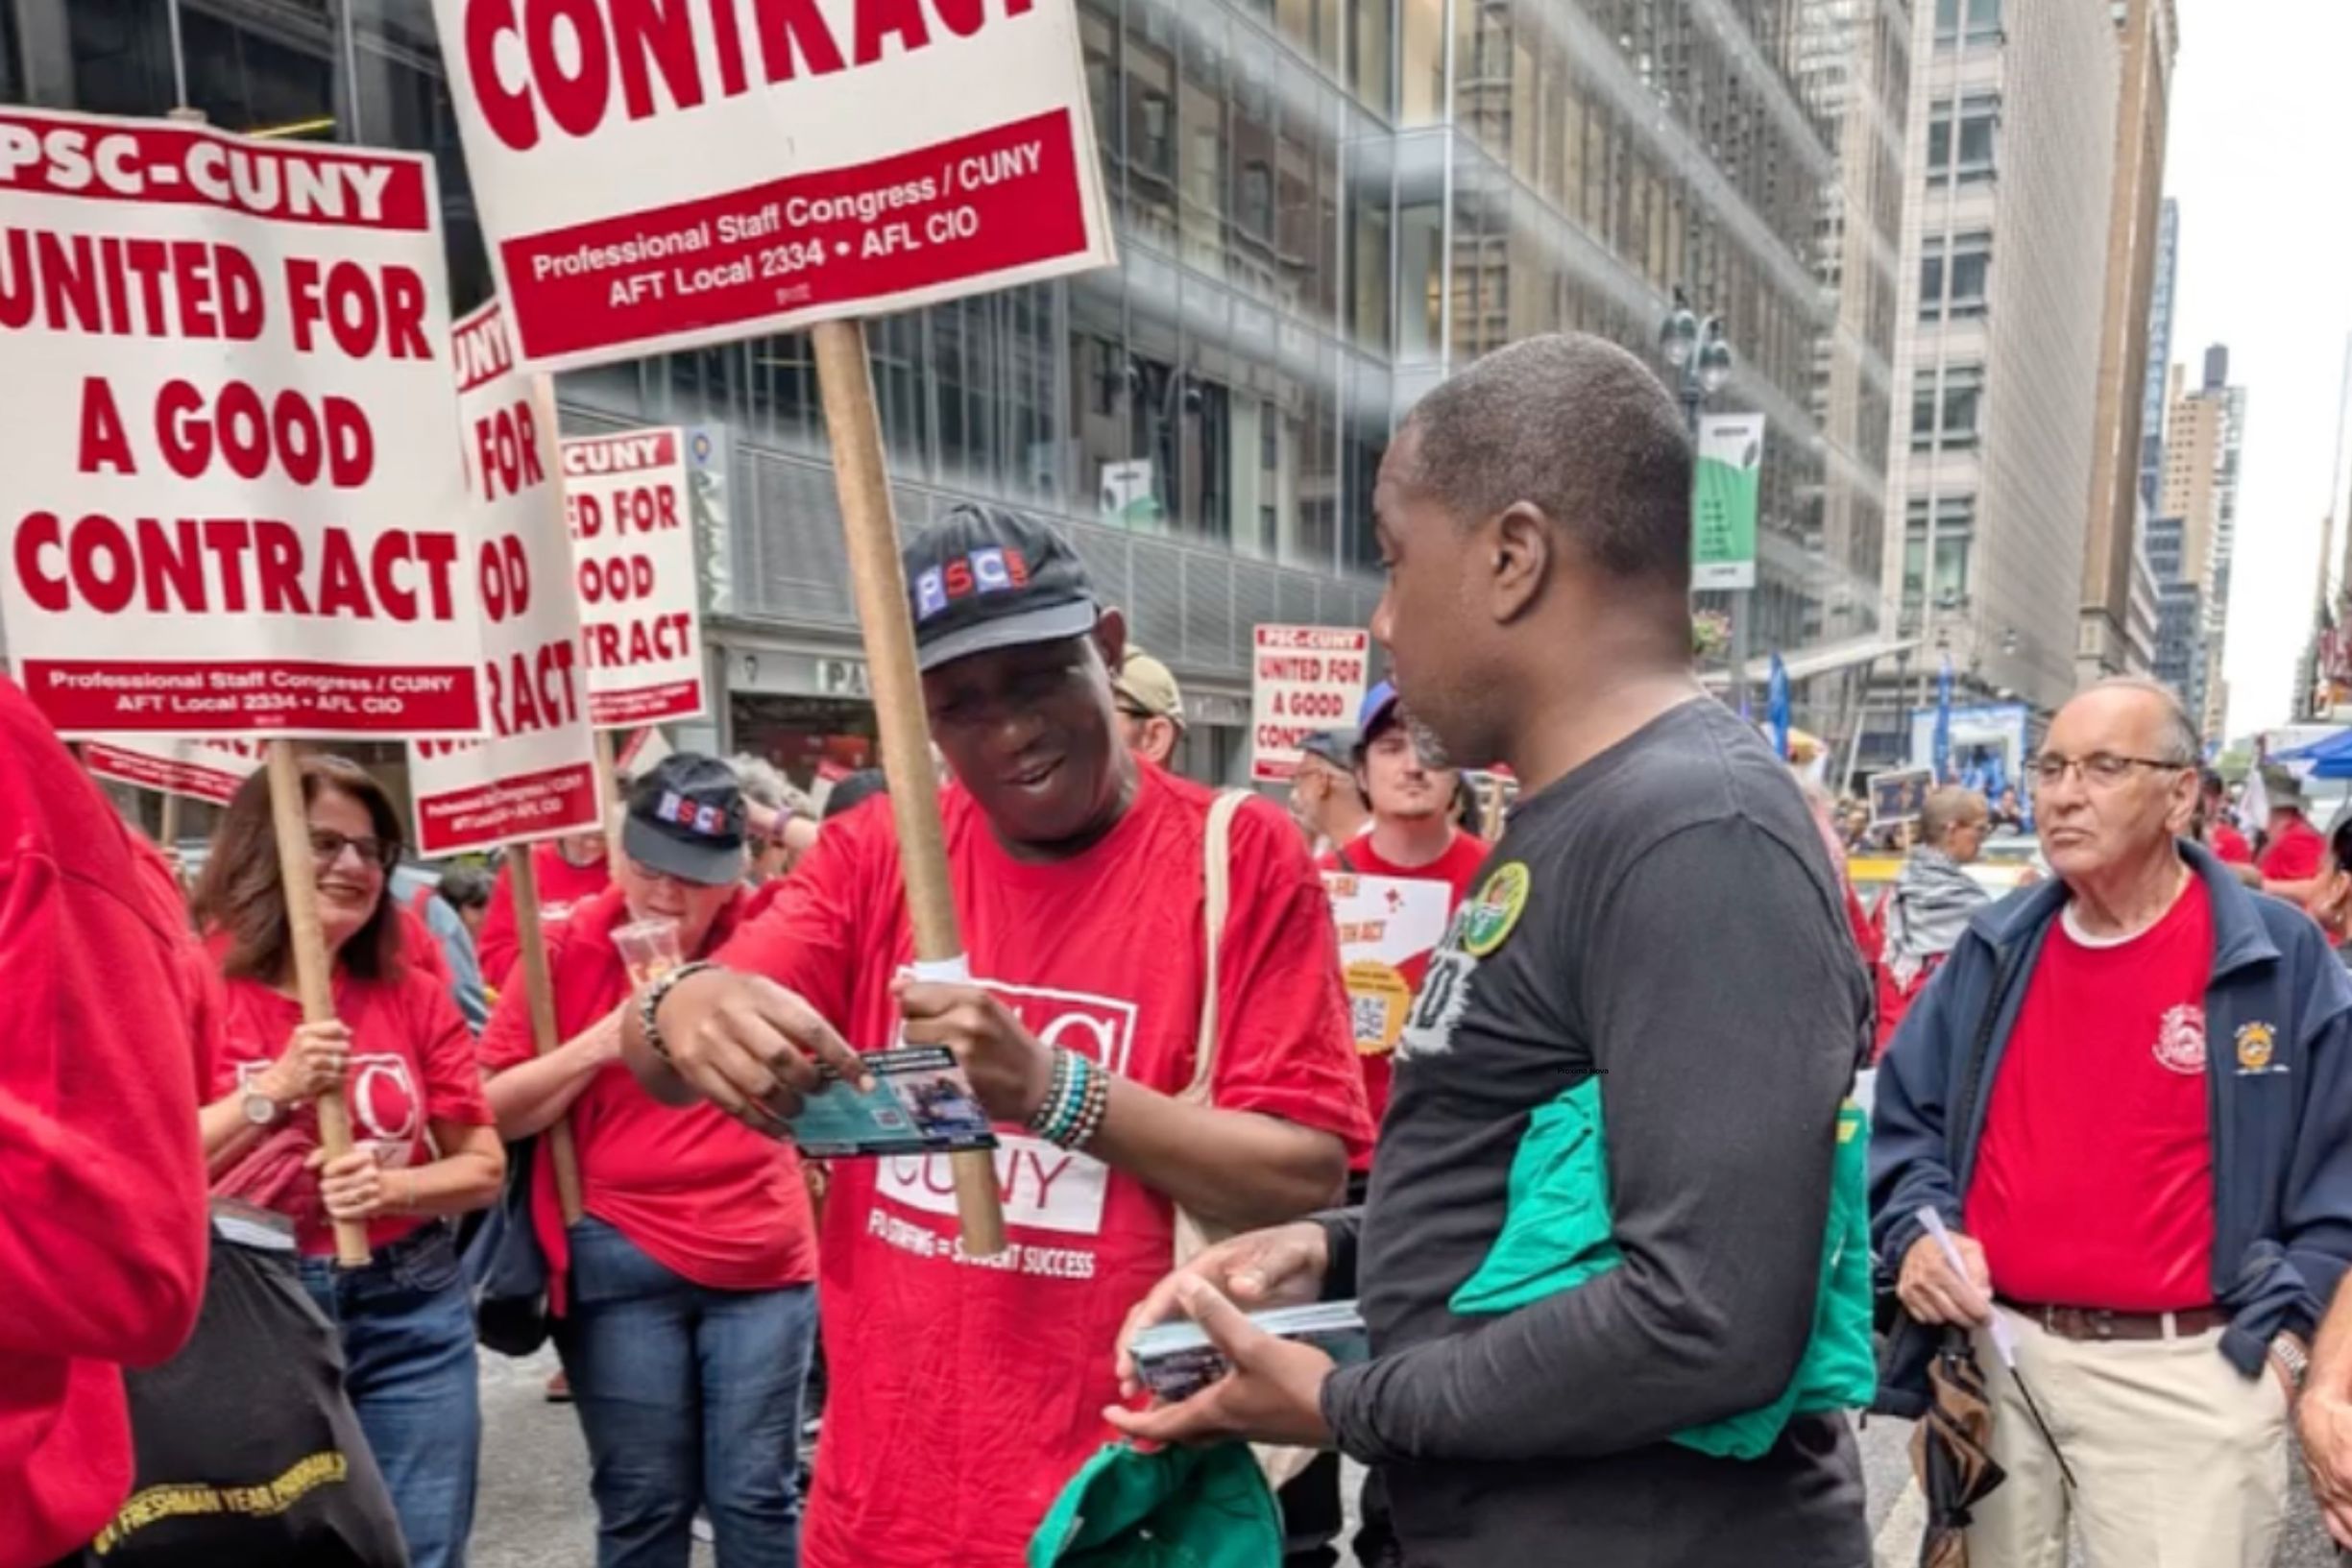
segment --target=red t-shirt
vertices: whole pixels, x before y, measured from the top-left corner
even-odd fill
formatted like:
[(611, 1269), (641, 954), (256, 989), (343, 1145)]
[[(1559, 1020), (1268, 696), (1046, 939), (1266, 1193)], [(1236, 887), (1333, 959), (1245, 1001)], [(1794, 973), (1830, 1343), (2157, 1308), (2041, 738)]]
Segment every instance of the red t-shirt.
[[(337, 966), (333, 989), (336, 1017), (351, 1029), (351, 1053), (344, 1093), (355, 1146), (383, 1144), (387, 1168), (421, 1166), (437, 1158), (428, 1139), (431, 1122), (491, 1125), (471, 1033), (444, 986), (422, 969), (402, 963), (390, 977), (362, 981)], [(209, 1098), (216, 1099), (242, 1086), (282, 1054), (303, 1015), (299, 1002), (250, 977), (227, 979), (223, 1051)], [(318, 1201), (316, 1173), (305, 1172), (282, 1203), (295, 1220), (298, 1245), (305, 1255), (332, 1255), (332, 1228)], [(419, 1216), (380, 1216), (369, 1224), (370, 1247), (382, 1248), (427, 1222)], [(295, 1112), (296, 1123), (315, 1134), (315, 1109), (305, 1104)], [(222, 1178), (233, 1186), (234, 1171)]]
[(2255, 859), (2251, 847), (2243, 833), (2227, 821), (2218, 820), (2211, 825), (2209, 847), (2219, 859), (2228, 864), (2252, 865)]
[[(699, 1285), (717, 1290), (755, 1291), (806, 1283), (816, 1277), (813, 1228), (797, 1155), (790, 1145), (760, 1136), (708, 1103), (685, 1111), (665, 1106), (643, 1091), (624, 1063), (601, 1069), (569, 1110), (587, 1213), (611, 1224), (662, 1265)], [(621, 1004), (630, 995), (629, 977), (609, 933), (628, 919), (623, 895), (616, 887), (586, 903), (547, 940), (559, 1041), (573, 1039)], [(517, 985), (504, 994), (478, 1043), (479, 1061), (494, 1075), (537, 1054), (526, 988)], [(542, 1149), (534, 1173), (534, 1218), (560, 1301), (570, 1255), (549, 1161)], [(742, 900), (740, 893), (715, 926), (707, 949), (724, 942)]]
[[(610, 869), (602, 856), (585, 867), (576, 866), (565, 857), (554, 841), (535, 845), (531, 852), (540, 898), (543, 928), (550, 934), (580, 905), (611, 886)], [(493, 993), (502, 990), (521, 950), (510, 875), (502, 861), (475, 947), (483, 980)]]
[(2210, 1305), (2214, 1217), (2204, 1003), (2215, 951), (2210, 899), (2202, 881), (2194, 878), (2174, 905), (2153, 928), (2118, 946), (2088, 946), (2062, 923), (2047, 939), (1996, 1079), (1966, 1208), (1966, 1229), (1983, 1244), (1997, 1292), (2017, 1301), (2146, 1313)]
[(2323, 868), (2327, 840), (2300, 815), (2286, 816), (2261, 857), (2259, 869), (2266, 880), (2294, 882), (2317, 878)]
[[(997, 1162), (1010, 1248), (985, 1263), (959, 1262), (951, 1174), (945, 1157), (834, 1161), (821, 1253), (823, 1334), (834, 1379), (801, 1554), (807, 1568), (1014, 1568), (1053, 1497), (1109, 1434), (1099, 1411), (1117, 1399), (1113, 1346), (1126, 1313), (1173, 1264), (1172, 1205), (1136, 1179), (1001, 1126)], [(1067, 861), (1027, 863), (1004, 851), (968, 793), (951, 787), (942, 800), (947, 856), (970, 966), (1043, 1042), (1075, 1049), (1154, 1091), (1179, 1093), (1193, 1078), (1204, 977), (1204, 829), (1212, 792), (1146, 765), (1131, 810), (1103, 840)], [(1219, 1107), (1269, 1114), (1339, 1135), (1353, 1151), (1369, 1137), (1327, 899), (1295, 829), (1273, 804), (1250, 801), (1232, 823), (1230, 905), (1220, 952), (1220, 1042), (1211, 1092)], [(803, 995), (861, 1049), (889, 1047), (901, 1023), (887, 987), (912, 951), (889, 811), (862, 808), (829, 824), (812, 853), (720, 954), (730, 966), (767, 975)]]
[[(1444, 932), (1440, 925), (1426, 947), (1412, 939), (1410, 953), (1392, 949), (1359, 958), (1346, 957), (1350, 945), (1368, 953), (1382, 944), (1377, 932), (1343, 933), (1342, 940), (1359, 1061), (1365, 1080), (1369, 1113), (1376, 1128), (1385, 1114), (1392, 1088), (1394, 1044), (1412, 995), (1417, 994), (1432, 953)], [(1491, 846), (1478, 837), (1457, 829), (1443, 855), (1426, 865), (1407, 868), (1382, 858), (1375, 850), (1373, 834), (1368, 833), (1324, 856), (1318, 863), (1338, 901), (1350, 891), (1343, 879), (1351, 876), (1444, 884), (1446, 922), (1469, 892)], [(1368, 1147), (1354, 1157), (1353, 1170), (1370, 1170), (1372, 1151)], [(1394, 990), (1396, 980), (1402, 981), (1402, 996)]]

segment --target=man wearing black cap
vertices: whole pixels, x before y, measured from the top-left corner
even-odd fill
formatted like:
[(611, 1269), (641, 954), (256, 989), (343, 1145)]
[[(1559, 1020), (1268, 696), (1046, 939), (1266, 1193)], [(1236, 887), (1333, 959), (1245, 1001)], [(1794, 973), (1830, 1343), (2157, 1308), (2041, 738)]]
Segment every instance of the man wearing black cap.
[(1371, 816), (1353, 764), (1354, 732), (1341, 730), (1317, 732), (1304, 738), (1298, 762), (1294, 767), (1289, 804), (1292, 816), (1309, 837), (1313, 854), (1319, 858), (1352, 841), (1370, 827)]
[[(906, 562), (931, 731), (959, 782), (942, 799), (947, 851), (973, 984), (920, 983), (900, 977), (912, 950), (890, 814), (870, 808), (836, 820), (776, 898), (706, 969), (651, 989), (630, 1028), (629, 1060), (657, 1094), (703, 1097), (761, 1126), (813, 1085), (811, 1058), (909, 1042), (951, 1046), (999, 1126), (997, 1169), (1011, 1246), (988, 1260), (961, 1256), (946, 1160), (839, 1161), (824, 1215), (824, 1338), (836, 1373), (802, 1551), (810, 1568), (1012, 1568), (1055, 1493), (1104, 1438), (1100, 1409), (1118, 1395), (1108, 1354), (1125, 1307), (1168, 1266), (1177, 1207), (1212, 1226), (1242, 1227), (1314, 1211), (1340, 1193), (1350, 1152), (1369, 1136), (1325, 896), (1297, 833), (1271, 804), (1247, 799), (1231, 811), (1226, 848), (1214, 849), (1219, 796), (1135, 760), (1119, 740), (1110, 677), (1126, 648), (1122, 616), (1099, 604), (1075, 552), (1053, 531), (1003, 511), (960, 508), (908, 546)], [(1229, 881), (1227, 914), (1212, 940), (1204, 914), (1212, 866)]]
[[(651, 1098), (620, 1064), (620, 1011), (646, 964), (701, 959), (729, 940), (745, 904), (746, 806), (735, 770), (713, 757), (674, 753), (632, 784), (614, 887), (588, 901), (547, 937), (560, 1048), (538, 1055), (525, 989), (509, 987), (478, 1047), (501, 1137), (511, 1141), (539, 1133), (568, 1114), (583, 1177), (584, 1218), (565, 1227), (547, 1159), (534, 1170), (533, 1225), (549, 1266), (557, 1340), (591, 1454), (602, 1563), (685, 1562), (697, 1509), (710, 1516), (721, 1561), (749, 1568), (791, 1568), (798, 1507), (792, 1484), (803, 1379), (814, 1332), (815, 1239), (795, 1151), (706, 1105), (682, 1113)], [(669, 958), (623, 954), (616, 932), (667, 923), (675, 948)]]

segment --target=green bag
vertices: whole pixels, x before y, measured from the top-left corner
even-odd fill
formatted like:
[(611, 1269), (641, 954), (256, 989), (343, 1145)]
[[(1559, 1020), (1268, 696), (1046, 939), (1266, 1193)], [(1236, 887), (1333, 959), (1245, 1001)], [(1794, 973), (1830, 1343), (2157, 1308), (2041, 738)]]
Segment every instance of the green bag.
[[(1589, 1280), (1622, 1261), (1612, 1235), (1600, 1083), (1589, 1077), (1534, 1113), (1510, 1170), (1505, 1224), (1482, 1266), (1453, 1295), (1449, 1306), (1460, 1315), (1507, 1313)], [(1831, 1206), (1810, 1339), (1790, 1386), (1769, 1406), (1677, 1434), (1674, 1442), (1712, 1456), (1751, 1459), (1765, 1454), (1793, 1416), (1868, 1407), (1876, 1392), (1867, 1204), (1867, 1117), (1851, 1099), (1839, 1110)]]
[(1283, 1531), (1276, 1503), (1250, 1447), (1238, 1441), (1206, 1448), (1165, 1448), (1147, 1453), (1125, 1442), (1112, 1442), (1097, 1452), (1066, 1485), (1029, 1543), (1028, 1568), (1267, 1568), (1282, 1557)]

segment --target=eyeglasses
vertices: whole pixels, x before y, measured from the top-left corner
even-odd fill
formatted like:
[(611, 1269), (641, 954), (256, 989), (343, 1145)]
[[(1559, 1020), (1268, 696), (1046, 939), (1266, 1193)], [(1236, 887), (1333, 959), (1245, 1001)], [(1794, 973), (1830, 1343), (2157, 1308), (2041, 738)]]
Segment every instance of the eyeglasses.
[(2137, 767), (2159, 771), (2185, 771), (2194, 764), (2183, 761), (2114, 755), (2100, 752), (2077, 760), (2049, 753), (2035, 759), (2031, 765), (2032, 777), (2042, 789), (2059, 786), (2070, 771), (2077, 771), (2086, 784), (2096, 788), (2112, 788), (2122, 784)]
[(321, 866), (330, 866), (338, 861), (347, 850), (355, 852), (363, 862), (388, 870), (398, 857), (397, 842), (374, 836), (352, 836), (330, 830), (313, 828), (307, 835), (314, 856)]

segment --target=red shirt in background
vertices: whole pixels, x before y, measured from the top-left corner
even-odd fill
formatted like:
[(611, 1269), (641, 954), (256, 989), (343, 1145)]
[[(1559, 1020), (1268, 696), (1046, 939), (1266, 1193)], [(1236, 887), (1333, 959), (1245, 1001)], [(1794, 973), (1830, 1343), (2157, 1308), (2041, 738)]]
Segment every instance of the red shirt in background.
[[(531, 852), (540, 897), (543, 928), (550, 934), (580, 905), (611, 886), (610, 868), (602, 856), (586, 867), (574, 866), (553, 841), (534, 845)], [(509, 872), (501, 862), (476, 946), (482, 977), (494, 994), (502, 989), (521, 950)]]
[(2209, 847), (2219, 859), (2227, 864), (2253, 865), (2255, 859), (2250, 844), (2242, 832), (2226, 820), (2216, 820), (2210, 825)]
[[(1001, 1127), (997, 1164), (1010, 1249), (993, 1260), (966, 1261), (958, 1254), (952, 1178), (945, 1157), (834, 1161), (821, 1252), (823, 1336), (835, 1378), (801, 1548), (807, 1568), (1014, 1568), (1057, 1489), (1110, 1435), (1099, 1411), (1118, 1398), (1111, 1356), (1125, 1314), (1173, 1264), (1174, 1213), (1165, 1197), (1096, 1160)], [(1193, 1078), (1205, 973), (1203, 852), (1211, 791), (1144, 765), (1134, 806), (1105, 838), (1071, 859), (1036, 864), (1007, 855), (967, 792), (951, 787), (942, 801), (947, 854), (971, 968), (1035, 1035), (1163, 1094), (1180, 1093)], [(1267, 1114), (1336, 1134), (1354, 1152), (1369, 1137), (1327, 898), (1295, 828), (1273, 804), (1251, 800), (1232, 823), (1230, 905), (1220, 952), (1220, 1041), (1211, 1091), (1219, 1107)], [(770, 904), (722, 952), (722, 960), (797, 990), (861, 1049), (892, 1046), (901, 1024), (888, 986), (912, 951), (890, 813), (862, 808), (833, 822)]]
[[(1369, 832), (1324, 856), (1318, 863), (1322, 872), (1444, 883), (1447, 887), (1447, 920), (1470, 891), (1491, 847), (1488, 842), (1457, 828), (1443, 856), (1425, 865), (1408, 868), (1384, 859), (1374, 849), (1374, 833)], [(1384, 1117), (1391, 1094), (1394, 1070), (1394, 1042), (1382, 1045), (1356, 1030), (1358, 1057), (1365, 1082), (1369, 1114), (1375, 1130)], [(1437, 941), (1430, 947), (1390, 965), (1411, 992), (1417, 995)], [(1351, 1170), (1369, 1171), (1373, 1152), (1369, 1146), (1353, 1157)], [(1370, 998), (1374, 1006), (1386, 1005), (1380, 998)]]
[(2062, 923), (2047, 939), (1996, 1077), (1965, 1213), (1965, 1228), (1982, 1242), (1997, 1292), (2017, 1301), (2144, 1313), (2183, 1310), (2211, 1304), (2214, 1218), (2204, 1008), (2214, 949), (2210, 898), (2201, 880), (2195, 878), (2155, 927), (2118, 946), (2090, 946)]
[(2274, 813), (2273, 821), (2278, 825), (2260, 861), (2259, 870), (2267, 881), (2305, 881), (2318, 877), (2323, 869), (2327, 840), (2299, 813)]
[(0, 678), (0, 995), (6, 998), (8, 1038), (0, 1059), (0, 1568), (51, 1563), (89, 1541), (125, 1499), (133, 1480), (133, 1454), (121, 1368), (160, 1363), (179, 1350), (197, 1320), (207, 1265), (205, 1170), (196, 1130), (202, 1043), (184, 912), (158, 861), (151, 867), (117, 815), (14, 684)]
[[(363, 981), (337, 966), (333, 989), (336, 1017), (351, 1028), (351, 1055), (344, 1092), (355, 1146), (385, 1144), (387, 1168), (421, 1166), (434, 1160), (428, 1125), (435, 1121), (471, 1125), (491, 1125), (471, 1033), (443, 984), (423, 969), (403, 963), (390, 977)], [(235, 977), (226, 981), (227, 1014), (224, 1053), (208, 1099), (216, 1099), (239, 1088), (282, 1054), (302, 1017), (300, 1003), (256, 980)], [(332, 1255), (332, 1229), (318, 1200), (316, 1172), (304, 1172), (279, 1205), (295, 1218), (298, 1247), (306, 1255)], [(370, 1246), (378, 1250), (429, 1221), (417, 1216), (380, 1216), (369, 1223)], [(294, 1124), (315, 1138), (315, 1110), (306, 1104), (295, 1111)], [(236, 1171), (224, 1174), (223, 1185), (234, 1186)]]
[[(656, 1261), (698, 1285), (716, 1290), (756, 1291), (807, 1283), (816, 1277), (813, 1226), (796, 1152), (790, 1145), (754, 1133), (709, 1103), (683, 1110), (663, 1106), (641, 1088), (624, 1063), (615, 1062), (598, 1071), (568, 1113), (581, 1170), (585, 1211), (618, 1230)], [(560, 1041), (573, 1039), (618, 1007), (631, 995), (629, 977), (609, 933), (628, 919), (623, 894), (616, 887), (584, 904), (547, 942)], [(518, 985), (500, 1001), (478, 1045), (480, 1064), (494, 1075), (537, 1054), (526, 991)], [(534, 1218), (560, 1308), (570, 1251), (555, 1193), (552, 1165), (543, 1156), (534, 1170)], [(743, 901), (740, 893), (715, 926), (707, 948), (723, 944)]]

